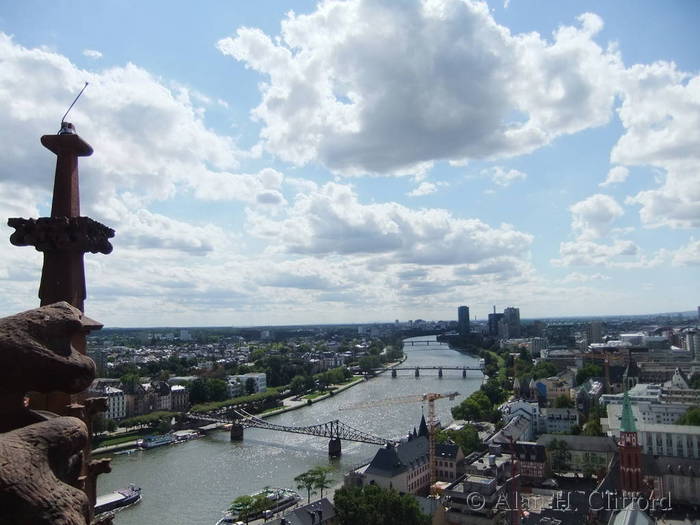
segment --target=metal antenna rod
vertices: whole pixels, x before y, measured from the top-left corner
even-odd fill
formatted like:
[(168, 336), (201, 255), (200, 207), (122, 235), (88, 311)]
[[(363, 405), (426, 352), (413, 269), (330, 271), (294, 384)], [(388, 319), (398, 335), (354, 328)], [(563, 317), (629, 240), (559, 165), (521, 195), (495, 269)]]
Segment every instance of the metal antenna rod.
[(86, 81), (84, 86), (79, 93), (75, 98), (61, 119), (61, 126), (65, 120), (66, 117), (72, 108), (85, 90), (89, 84), (87, 81)]

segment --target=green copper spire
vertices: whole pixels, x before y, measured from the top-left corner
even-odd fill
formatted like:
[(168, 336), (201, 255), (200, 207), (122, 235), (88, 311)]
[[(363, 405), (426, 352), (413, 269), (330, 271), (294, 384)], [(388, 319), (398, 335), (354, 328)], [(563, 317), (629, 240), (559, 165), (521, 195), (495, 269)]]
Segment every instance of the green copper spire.
[(628, 393), (629, 392), (625, 391), (623, 397), (623, 401), (622, 410), (620, 431), (623, 432), (636, 433), (637, 431), (635, 423), (635, 419), (633, 415), (632, 408)]

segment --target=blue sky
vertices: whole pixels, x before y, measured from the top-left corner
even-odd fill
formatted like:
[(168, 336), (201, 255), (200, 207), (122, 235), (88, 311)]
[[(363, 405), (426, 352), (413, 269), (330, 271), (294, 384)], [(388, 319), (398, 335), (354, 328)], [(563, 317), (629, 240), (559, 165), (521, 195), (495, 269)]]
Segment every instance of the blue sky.
[[(697, 30), (700, 7), (695, 1), (477, 2), (457, 0), (321, 2), (199, 2), (197, 8), (186, 2), (8, 2), (0, 16), (0, 99), (4, 106), (0, 177), (0, 213), (6, 217), (48, 213), (54, 158), (38, 144), (39, 135), (56, 132), (61, 114), (86, 80), (91, 84), (69, 118), (96, 152), (81, 163), (82, 211), (116, 229), (111, 256), (87, 255), (88, 313), (110, 326), (272, 324), (454, 318), (456, 305), (469, 304), (473, 315), (483, 318), (493, 306), (520, 305), (522, 317), (662, 312), (694, 309), (698, 302), (700, 255), (700, 60)], [(35, 306), (41, 255), (6, 244), (1, 251), (0, 278), (6, 291), (0, 310), (7, 314)]]

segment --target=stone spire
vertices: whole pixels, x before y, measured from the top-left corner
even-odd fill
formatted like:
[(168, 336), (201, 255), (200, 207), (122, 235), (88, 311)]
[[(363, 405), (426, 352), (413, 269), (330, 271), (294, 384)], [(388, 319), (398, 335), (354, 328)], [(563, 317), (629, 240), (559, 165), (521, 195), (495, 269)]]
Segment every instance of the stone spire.
[(429, 436), (429, 432), (426, 421), (424, 415), (422, 415), (419, 427), (418, 435), (427, 437)]

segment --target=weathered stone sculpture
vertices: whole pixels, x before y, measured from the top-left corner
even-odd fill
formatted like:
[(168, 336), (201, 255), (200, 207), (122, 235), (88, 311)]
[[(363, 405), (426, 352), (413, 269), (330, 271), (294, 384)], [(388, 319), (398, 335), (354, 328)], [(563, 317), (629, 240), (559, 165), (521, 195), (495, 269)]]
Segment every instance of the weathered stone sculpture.
[(28, 410), (24, 405), (24, 396), (29, 390), (44, 393), (56, 390), (68, 393), (77, 393), (86, 389), (95, 377), (95, 364), (90, 358), (76, 351), (71, 344), (71, 338), (98, 324), (83, 315), (79, 310), (64, 301), (0, 319), (0, 415), (0, 432), (4, 432), (46, 419), (41, 412)]
[(78, 488), (82, 459), (82, 450), (87, 442), (87, 430), (83, 422), (74, 417), (57, 417), (0, 435), (0, 525), (84, 525), (89, 523), (91, 513), (87, 494)]
[(56, 390), (75, 394), (86, 389), (94, 378), (95, 366), (92, 360), (76, 351), (71, 342), (72, 338), (96, 326), (95, 322), (85, 317), (81, 311), (65, 302), (60, 302), (0, 319), (0, 524), (47, 524), (84, 525), (90, 522), (92, 511), (81, 473), (85, 450), (88, 443), (88, 431), (82, 420), (72, 417), (61, 417), (49, 412), (30, 410), (24, 401), (25, 393), (30, 390), (45, 393)]

